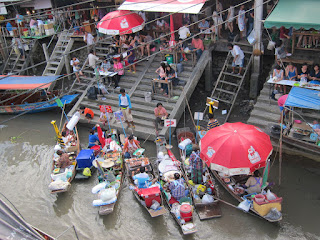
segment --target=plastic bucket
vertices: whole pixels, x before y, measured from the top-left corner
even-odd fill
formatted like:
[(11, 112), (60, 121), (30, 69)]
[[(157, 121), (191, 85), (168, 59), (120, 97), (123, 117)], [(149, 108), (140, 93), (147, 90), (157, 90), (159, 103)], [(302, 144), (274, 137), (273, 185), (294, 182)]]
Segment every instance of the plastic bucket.
[(192, 217), (192, 206), (189, 204), (185, 203), (181, 205), (180, 210), (180, 214), (181, 218), (182, 218), (186, 221), (184, 222), (188, 222), (191, 221)]
[(146, 102), (151, 102), (152, 101), (151, 92), (146, 92), (144, 93), (145, 99)]
[(265, 201), (265, 196), (261, 194), (257, 194), (256, 196), (255, 194), (255, 200), (257, 203), (261, 203)]

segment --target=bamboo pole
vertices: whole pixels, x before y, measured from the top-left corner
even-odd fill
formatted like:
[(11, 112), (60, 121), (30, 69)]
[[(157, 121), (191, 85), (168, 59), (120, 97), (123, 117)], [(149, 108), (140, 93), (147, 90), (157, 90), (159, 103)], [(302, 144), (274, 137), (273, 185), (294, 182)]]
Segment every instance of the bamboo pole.
[(281, 171), (282, 165), (281, 167), (282, 163), (282, 144), (283, 128), (283, 118), (284, 118), (283, 114), (285, 109), (284, 108), (281, 112), (281, 123), (280, 127), (281, 127), (280, 135), (280, 139), (279, 154), (279, 185), (281, 185)]

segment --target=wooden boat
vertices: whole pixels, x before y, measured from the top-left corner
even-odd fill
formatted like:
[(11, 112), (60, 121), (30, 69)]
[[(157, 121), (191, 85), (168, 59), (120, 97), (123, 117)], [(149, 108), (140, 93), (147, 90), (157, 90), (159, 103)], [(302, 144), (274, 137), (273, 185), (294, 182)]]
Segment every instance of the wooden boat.
[[(76, 145), (69, 148), (68, 148), (66, 153), (69, 154), (69, 158), (72, 162), (72, 166), (70, 166), (72, 170), (72, 174), (68, 179), (67, 177), (67, 182), (69, 183), (67, 187), (62, 189), (52, 190), (51, 191), (52, 194), (65, 192), (69, 190), (70, 189), (72, 180), (75, 178), (76, 172), (77, 163), (76, 158), (80, 151), (80, 141), (77, 129), (77, 127), (75, 127), (76, 139)], [(62, 175), (64, 175), (64, 173), (59, 174), (54, 174), (54, 171), (56, 167), (55, 163), (56, 164), (55, 158), (53, 155), (51, 178), (54, 177), (55, 179)], [(53, 178), (50, 182), (54, 182)]]
[[(220, 192), (218, 186), (216, 182), (211, 175), (208, 167), (204, 164), (203, 168), (205, 172), (202, 176), (202, 180), (206, 179), (207, 184), (202, 184), (207, 186), (207, 188), (211, 186), (211, 190), (213, 189), (214, 202), (210, 203), (202, 203), (200, 197), (196, 193), (196, 187), (190, 184), (189, 180), (191, 180), (191, 172), (188, 171), (189, 167), (189, 157), (186, 156), (186, 152), (179, 149), (181, 160), (181, 165), (186, 177), (186, 181), (190, 189), (194, 189), (191, 193), (195, 208), (199, 216), (200, 220), (204, 220), (219, 217), (221, 217), (221, 208), (220, 208), (218, 199), (220, 198)], [(195, 135), (191, 132), (189, 128), (185, 128), (181, 129), (177, 128), (176, 131), (178, 139), (178, 143), (185, 139), (190, 139), (195, 144)]]
[[(159, 209), (155, 210), (147, 206), (146, 202), (141, 195), (138, 194), (143, 192), (144, 191), (145, 191), (153, 189), (156, 187), (152, 184), (149, 188), (139, 189), (134, 182), (133, 176), (139, 173), (139, 169), (143, 164), (145, 168), (145, 172), (149, 175), (149, 181), (151, 182), (159, 181), (158, 175), (156, 174), (155, 173), (152, 165), (148, 158), (144, 156), (140, 156), (139, 158), (133, 157), (135, 158), (125, 159), (125, 163), (127, 171), (127, 175), (129, 182), (129, 186), (138, 202), (147, 210), (151, 217), (157, 217), (162, 215), (166, 213), (167, 212), (163, 204), (163, 198), (159, 192), (160, 204)], [(160, 186), (156, 186), (157, 189)]]
[[(303, 88), (293, 87), (290, 92), (285, 103), (288, 118), (285, 118), (283, 124), (286, 128), (282, 131), (282, 141), (286, 144), (295, 148), (302, 153), (302, 155), (308, 154), (312, 158), (316, 159), (320, 157), (320, 138), (315, 136), (318, 135), (311, 126), (314, 119), (319, 119), (320, 102), (319, 99), (319, 91)], [(267, 129), (270, 136), (278, 140), (280, 138), (281, 130), (281, 125), (269, 124)]]
[[(186, 235), (195, 233), (197, 230), (192, 216), (190, 221), (186, 222), (182, 220), (180, 216), (176, 215), (175, 211), (173, 208), (173, 204), (171, 204), (167, 194), (165, 190), (167, 182), (165, 180), (163, 176), (164, 173), (161, 172), (159, 168), (161, 164), (161, 162), (166, 160), (160, 159), (158, 157), (157, 164), (157, 168), (159, 176), (161, 176), (162, 192), (163, 197), (170, 212), (173, 217), (179, 226), (183, 234)], [(171, 151), (166, 149), (166, 142), (165, 138), (159, 136), (156, 140), (157, 156), (159, 156), (159, 153), (162, 152), (162, 154), (169, 154), (170, 158), (174, 163), (174, 165), (172, 169), (176, 169), (179, 173), (180, 172), (183, 178), (186, 179), (182, 170), (180, 166), (181, 165), (179, 161), (175, 158)], [(188, 199), (190, 204), (192, 205), (192, 199), (190, 194), (188, 195), (187, 195), (185, 199)], [(169, 166), (168, 171), (171, 170)]]
[[(243, 197), (244, 193), (238, 191), (239, 188), (235, 188), (234, 186), (245, 184), (249, 176), (245, 175), (241, 175), (233, 176), (226, 178), (222, 178), (217, 171), (212, 171), (212, 172), (214, 176), (220, 183), (231, 195), (233, 197), (240, 203), (240, 202), (244, 201)], [(260, 217), (270, 222), (277, 222), (282, 220), (282, 216), (278, 219), (274, 220), (267, 218), (254, 209), (252, 205), (251, 204), (250, 211), (251, 211)], [(252, 194), (248, 194), (250, 195), (246, 197), (248, 200), (252, 200), (250, 196)], [(279, 198), (280, 204), (281, 205), (282, 198)]]
[[(1, 80), (0, 83), (0, 114), (19, 114), (25, 112), (30, 113), (34, 113), (38, 112), (47, 111), (58, 107), (56, 101), (61, 92), (55, 91), (47, 92), (46, 89), (50, 87), (51, 83), (61, 76), (14, 76), (0, 75)], [(62, 103), (69, 104), (73, 102), (78, 96), (78, 94), (74, 94), (72, 95), (66, 95), (61, 97), (60, 99)], [(29, 90), (25, 93), (21, 94), (21, 90)]]
[(1, 239), (25, 239), (46, 240), (54, 240), (55, 238), (26, 222), (18, 212), (9, 206), (1, 197), (0, 200), (0, 233)]

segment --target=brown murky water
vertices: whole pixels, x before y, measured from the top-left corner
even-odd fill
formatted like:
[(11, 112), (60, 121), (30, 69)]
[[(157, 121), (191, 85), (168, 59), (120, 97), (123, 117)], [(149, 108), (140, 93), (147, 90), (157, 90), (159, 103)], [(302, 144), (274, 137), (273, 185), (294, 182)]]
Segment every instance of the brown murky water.
[[(298, 157), (285, 156), (283, 166), (281, 187), (275, 187), (274, 191), (283, 197), (283, 220), (278, 224), (272, 224), (228, 206), (221, 204), (223, 214), (221, 218), (201, 222), (196, 215), (197, 234), (184, 237), (169, 213), (153, 220), (134, 198), (126, 182), (114, 212), (110, 216), (98, 216), (98, 209), (92, 206), (92, 201), (95, 197), (91, 192), (91, 188), (97, 183), (97, 179), (94, 177), (87, 181), (74, 181), (69, 192), (58, 195), (50, 195), (48, 188), (50, 180), (50, 167), (54, 143), (54, 131), (50, 121), (61, 117), (57, 111), (23, 116), (7, 123), (7, 127), (0, 129), (0, 161), (1, 173), (0, 192), (9, 198), (29, 223), (56, 237), (70, 226), (74, 225), (80, 239), (320, 239), (320, 230), (319, 226), (320, 218), (320, 165)], [(83, 126), (79, 130), (80, 137), (83, 147), (88, 143), (88, 129)], [(155, 156), (155, 144), (147, 141), (143, 146), (147, 151), (148, 156)], [(278, 164), (276, 161), (271, 170), (271, 180), (278, 182)], [(58, 239), (75, 239), (74, 233), (70, 230)], [(222, 198), (236, 205), (236, 203), (226, 192), (222, 190)], [(10, 137), (18, 137), (15, 142), (10, 141)], [(1, 122), (9, 116), (0, 116)]]

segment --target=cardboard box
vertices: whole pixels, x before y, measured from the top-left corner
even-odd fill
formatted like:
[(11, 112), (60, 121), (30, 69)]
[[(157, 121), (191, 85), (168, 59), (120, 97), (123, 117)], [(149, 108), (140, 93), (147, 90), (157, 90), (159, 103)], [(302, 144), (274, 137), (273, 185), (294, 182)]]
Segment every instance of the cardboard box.
[(45, 33), (47, 36), (55, 34), (55, 32), (53, 28), (49, 29), (45, 29)]
[(44, 27), (46, 30), (53, 29), (53, 23), (48, 23), (50, 24), (44, 24)]

